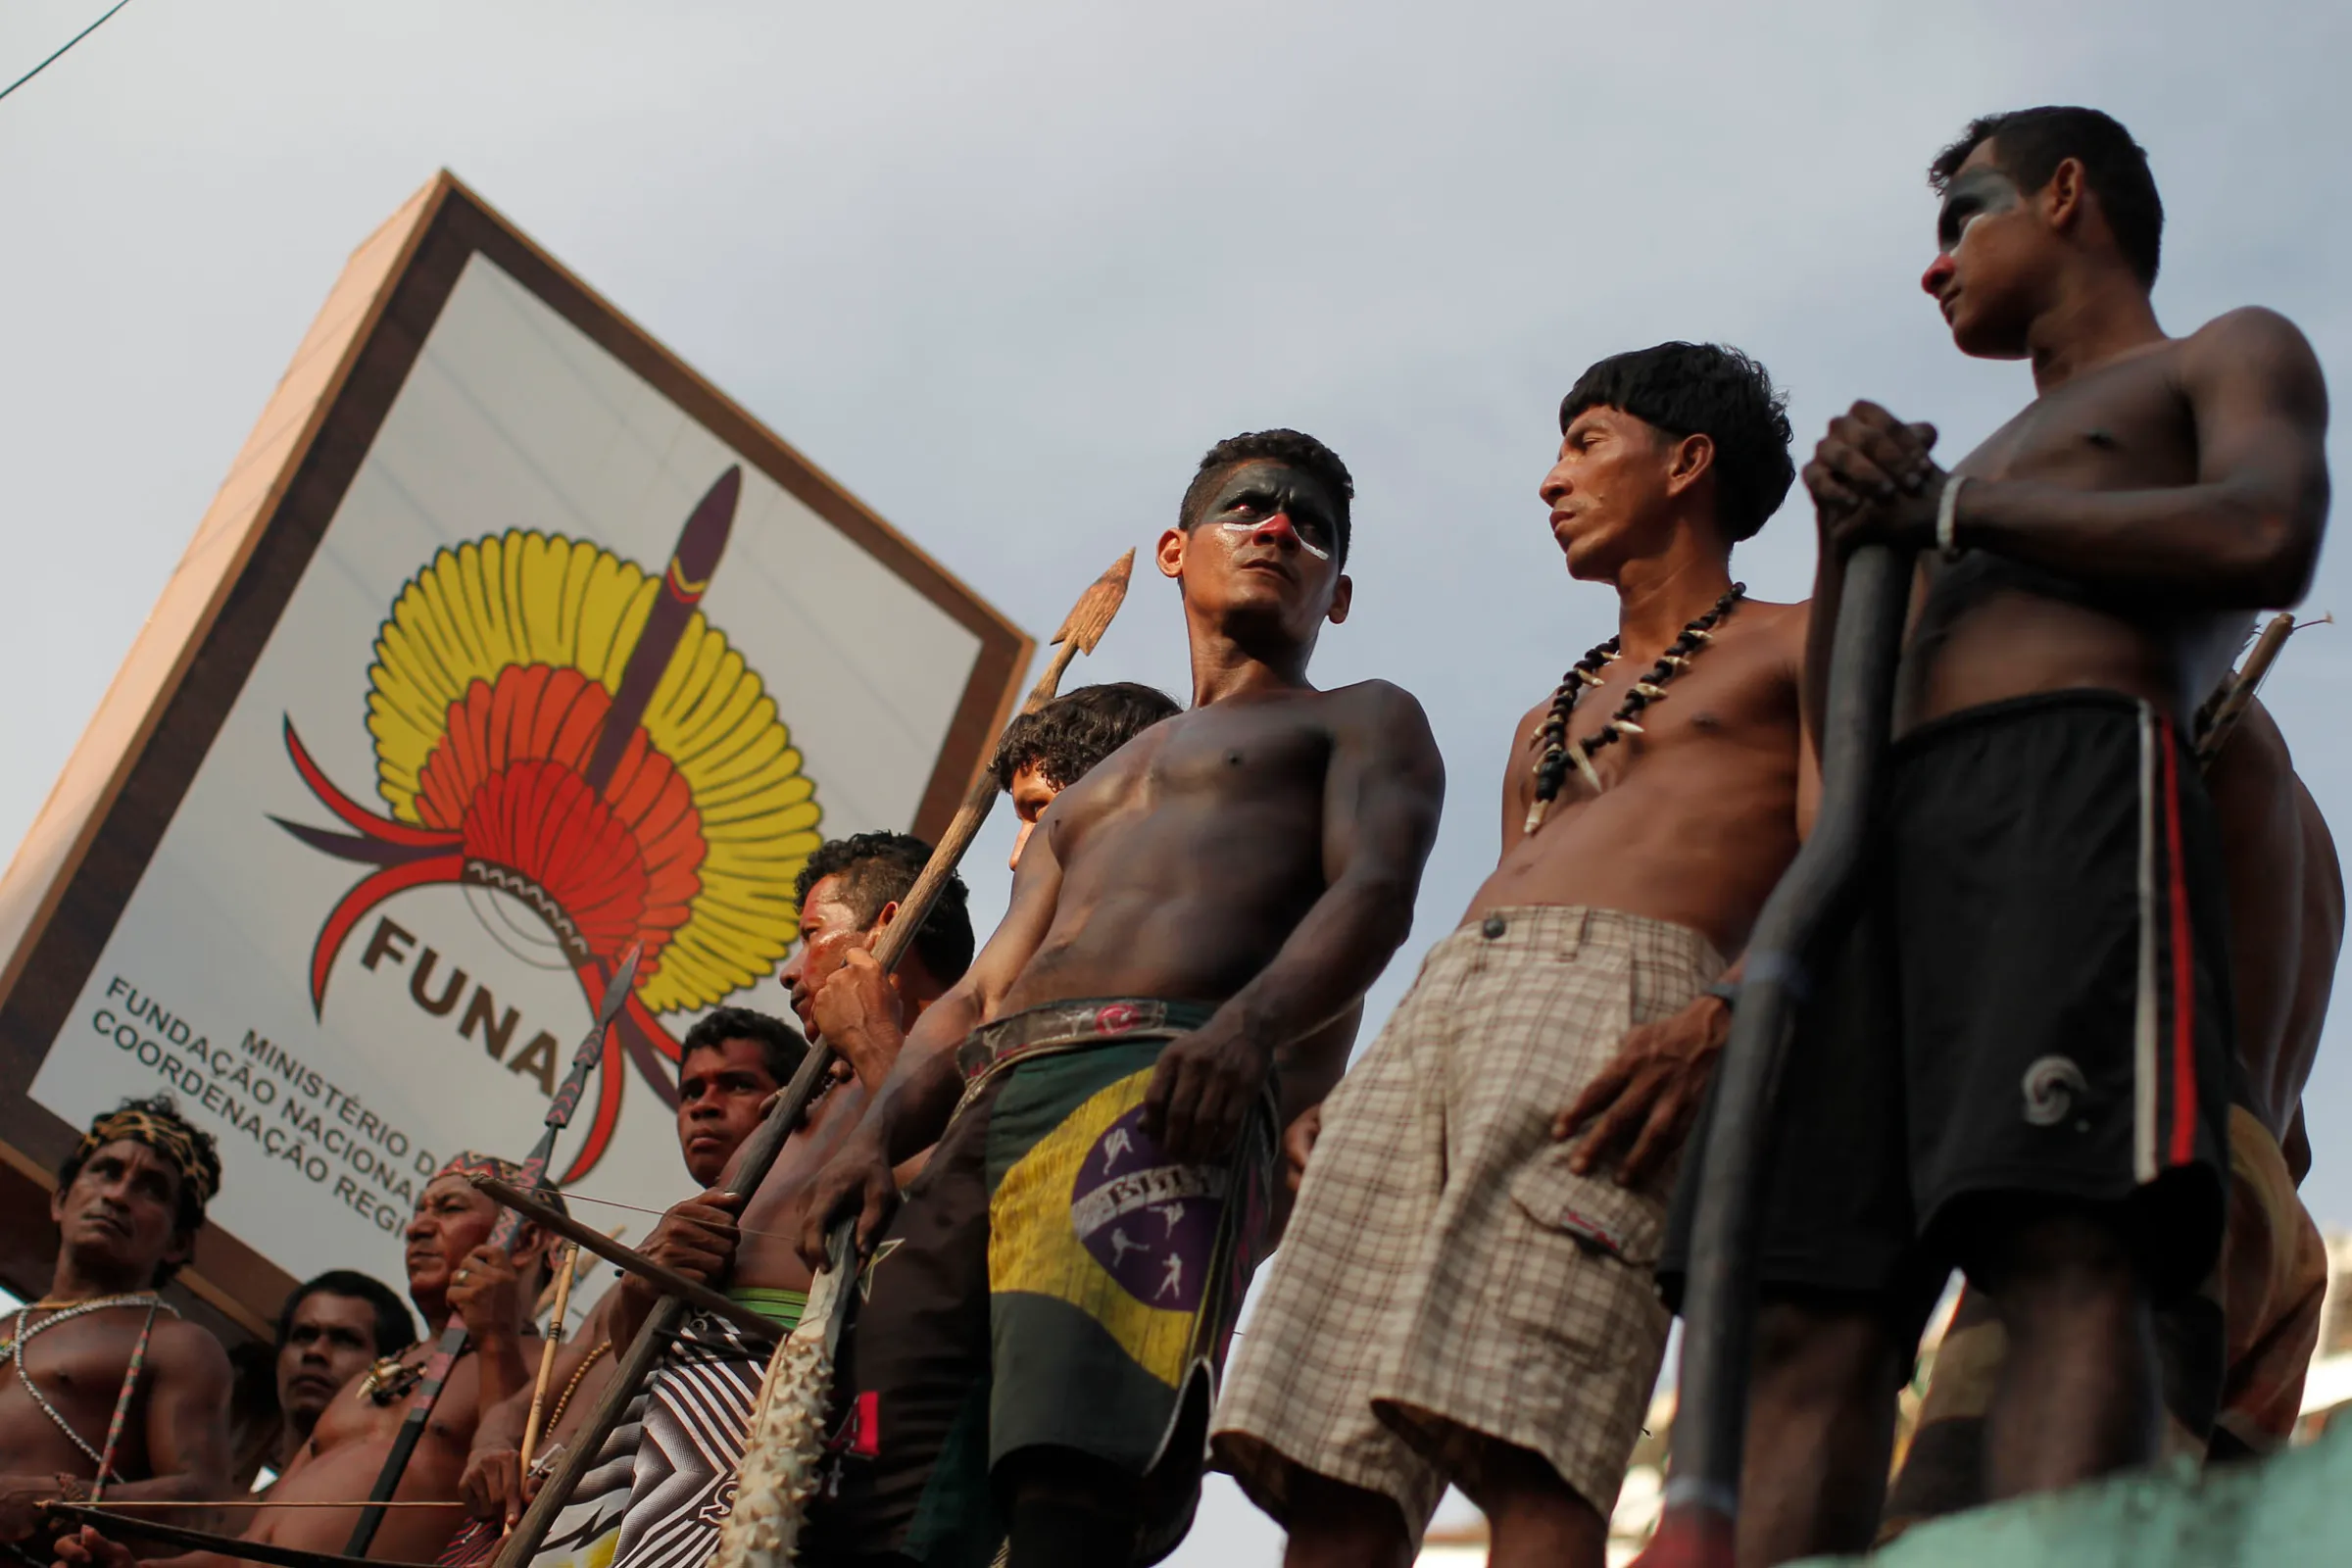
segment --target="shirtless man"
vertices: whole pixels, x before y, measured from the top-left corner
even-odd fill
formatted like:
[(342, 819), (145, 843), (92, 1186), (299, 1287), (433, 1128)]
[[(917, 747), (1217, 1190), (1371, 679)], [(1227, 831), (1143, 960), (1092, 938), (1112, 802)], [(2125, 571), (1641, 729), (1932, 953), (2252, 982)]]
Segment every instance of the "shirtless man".
[(1894, 1404), (1928, 1304), (1954, 1263), (1995, 1303), (2011, 1349), (1986, 1422), (1985, 1488), (1994, 1498), (2059, 1487), (2151, 1459), (2160, 1430), (2153, 1310), (2192, 1289), (2217, 1259), (2224, 1230), (2231, 1044), (2224, 881), (2211, 808), (2182, 736), (2258, 607), (2290, 604), (2304, 593), (2324, 530), (2326, 394), (2316, 358), (2292, 324), (2259, 308), (2230, 312), (2180, 340), (2165, 335), (2151, 309), (2162, 211), (2143, 153), (2116, 122), (2089, 109), (2042, 109), (1980, 120), (1932, 166), (1942, 203), (1936, 255), (1923, 278), (1964, 354), (2031, 361), (2037, 399), (1948, 474), (1928, 457), (1934, 433), (1865, 402), (1835, 422), (1805, 471), (1823, 533), (1815, 627), (1833, 625), (1846, 552), (1869, 540), (1928, 550), (1902, 668), (1879, 879), (1795, 1040), (1767, 1229), (1739, 1547), (1750, 1564), (1868, 1545), (1878, 1518)]
[[(371, 1367), (332, 1399), (242, 1539), (335, 1554), (343, 1550), (392, 1444), (424, 1362), (453, 1315), (463, 1319), (470, 1336), (401, 1479), (396, 1499), (445, 1503), (449, 1506), (388, 1510), (368, 1555), (392, 1562), (430, 1562), (465, 1518), (457, 1488), (480, 1410), (528, 1386), (536, 1368), (538, 1342), (528, 1317), (545, 1273), (547, 1239), (525, 1226), (510, 1255), (486, 1244), (500, 1217), (499, 1207), (466, 1179), (477, 1171), (518, 1180), (519, 1167), (489, 1156), (461, 1152), (426, 1185), (405, 1233), (410, 1294), (430, 1333), (427, 1340)], [(126, 1568), (132, 1554), (120, 1544), (87, 1528), (59, 1541), (58, 1559), (72, 1568)], [(228, 1568), (239, 1559), (202, 1552), (165, 1559), (173, 1568)], [(285, 1507), (318, 1500), (350, 1506)]]
[[(490, 1555), (505, 1525), (519, 1515), (564, 1448), (586, 1421), (654, 1301), (632, 1274), (605, 1294), (558, 1354), (550, 1373), (547, 1411), (530, 1477), (522, 1477), (518, 1447), (533, 1391), (523, 1390), (484, 1417), (460, 1488), (474, 1517), (467, 1553), (446, 1552), (442, 1562)], [(806, 1042), (783, 1021), (746, 1007), (719, 1007), (698, 1019), (681, 1041), (676, 1130), (687, 1171), (700, 1188), (715, 1189), (738, 1147), (760, 1124), (768, 1101), (793, 1075), (807, 1052)], [(631, 1493), (636, 1457), (646, 1445), (646, 1400), (642, 1390), (555, 1521), (533, 1562), (536, 1568), (611, 1562)], [(712, 1250), (690, 1224), (682, 1241), (675, 1221), (656, 1230), (648, 1248), (661, 1261), (707, 1279), (716, 1272), (700, 1266)], [(730, 1221), (722, 1245), (732, 1246)]]
[(1487, 1512), (1494, 1563), (1601, 1564), (1608, 1518), (1655, 1379), (1670, 1320), (1649, 1283), (1677, 1151), (1729, 1024), (1719, 977), (1797, 844), (1803, 608), (1748, 602), (1731, 580), (1730, 554), (1777, 509), (1793, 478), (1786, 415), (1761, 367), (1726, 348), (1671, 343), (1599, 362), (1562, 401), (1559, 458), (1541, 487), (1571, 576), (1616, 590), (1618, 633), (1514, 728), (1505, 760), (1501, 860), (1365, 1057), (1332, 1096), (1288, 1238), (1240, 1352), (1215, 1435), (1216, 1461), (1288, 1529), (1290, 1564), (1405, 1564), (1449, 1480)]
[[(35, 1505), (56, 1498), (88, 1500), (102, 1480), (104, 1500), (199, 1499), (221, 1494), (228, 1470), (227, 1407), (231, 1376), (226, 1354), (211, 1334), (182, 1320), (158, 1293), (188, 1259), (221, 1173), (212, 1138), (183, 1121), (169, 1098), (133, 1101), (96, 1119), (59, 1169), (50, 1211), (62, 1234), (49, 1291), (0, 1323), (0, 1541), (22, 1542), (40, 1528)], [(119, 1435), (112, 1429), (123, 1396), (130, 1399)]]
[[(1208, 451), (1156, 551), (1160, 571), (1180, 583), (1194, 675), (1194, 708), (1148, 730), (1055, 799), (1022, 852), (1006, 917), (967, 975), (914, 1024), (868, 1112), (809, 1198), (802, 1250), (818, 1259), (832, 1220), (856, 1215), (867, 1272), (834, 1378), (844, 1451), (808, 1526), (812, 1560), (986, 1562), (1007, 1526), (1012, 1568), (1116, 1568), (1164, 1556), (1190, 1523), (1212, 1387), (1266, 1209), (1277, 1132), (1295, 1082), (1324, 1082), (1338, 1067), (1299, 1053), (1355, 1004), (1403, 938), (1442, 805), (1443, 767), (1418, 704), (1385, 681), (1318, 692), (1305, 674), (1321, 624), (1345, 619), (1350, 481), (1340, 460), (1313, 438), (1279, 430), (1235, 437)], [(937, 1141), (902, 1210), (893, 1165)]]
[[(701, 1561), (710, 1556), (733, 1493), (754, 1401), (773, 1348), (698, 1312), (685, 1320), (691, 1348), (659, 1364), (649, 1380), (643, 1441), (637, 1448), (629, 1498), (612, 1561), (615, 1568)], [(809, 1177), (862, 1110), (865, 1088), (854, 1076), (852, 1055), (835, 1064), (835, 1076), (748, 1204), (719, 1174), (710, 1190), (670, 1209), (646, 1245), (649, 1253), (695, 1279), (723, 1284), (727, 1295), (790, 1331), (806, 1303), (809, 1278), (791, 1246)], [(854, 954), (859, 956), (893, 920), (930, 856), (931, 846), (904, 833), (866, 833), (821, 845), (799, 873), (800, 938), (782, 972), (797, 1012), (812, 1032), (815, 990)], [(918, 1013), (968, 966), (973, 947), (964, 885), (952, 878), (897, 970), (881, 989), (894, 1006)], [(654, 1303), (654, 1293), (632, 1277), (616, 1309), (613, 1343), (625, 1345)]]
[(280, 1421), (278, 1437), (264, 1460), (272, 1471), (282, 1473), (310, 1439), (320, 1415), (343, 1389), (378, 1358), (401, 1354), (416, 1342), (409, 1307), (383, 1283), (352, 1270), (332, 1270), (304, 1283), (281, 1307), (275, 1345), (274, 1379)]

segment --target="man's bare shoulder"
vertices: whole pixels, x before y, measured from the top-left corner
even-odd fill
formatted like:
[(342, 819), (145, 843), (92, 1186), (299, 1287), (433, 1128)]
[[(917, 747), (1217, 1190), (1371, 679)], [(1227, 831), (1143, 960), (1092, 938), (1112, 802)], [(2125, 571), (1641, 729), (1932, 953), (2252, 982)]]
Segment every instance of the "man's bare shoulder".
[(1375, 678), (1321, 693), (1335, 733), (1369, 742), (1380, 751), (1399, 756), (1435, 755), (1435, 739), (1422, 705), (1410, 692), (1384, 679)]
[(210, 1331), (186, 1320), (159, 1317), (149, 1355), (159, 1369), (175, 1376), (213, 1380), (225, 1384), (232, 1373), (225, 1349)]
[(1786, 667), (1793, 677), (1800, 672), (1811, 612), (1810, 601), (1788, 604), (1748, 600), (1715, 632), (1718, 647), (1740, 649), (1742, 662), (1763, 662)]
[(1801, 647), (1811, 610), (1811, 602), (1781, 603), (1749, 599), (1743, 601), (1734, 617), (1735, 623), (1744, 619), (1749, 625), (1768, 628), (1768, 636), (1784, 640), (1791, 638)]
[(1422, 706), (1410, 692), (1385, 679), (1373, 678), (1321, 692), (1316, 695), (1330, 706), (1329, 711), (1353, 718), (1378, 721), (1406, 716), (1425, 718)]
[(2265, 306), (2248, 306), (2223, 313), (2179, 341), (2178, 347), (2184, 372), (2212, 369), (2244, 373), (2248, 368), (2325, 387), (2319, 361), (2306, 335), (2290, 318)]

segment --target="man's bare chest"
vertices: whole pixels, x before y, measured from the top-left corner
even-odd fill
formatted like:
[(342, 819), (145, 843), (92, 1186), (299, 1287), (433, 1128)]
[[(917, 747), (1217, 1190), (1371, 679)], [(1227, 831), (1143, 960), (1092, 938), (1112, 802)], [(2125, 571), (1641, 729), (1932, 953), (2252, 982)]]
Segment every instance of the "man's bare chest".
[(2031, 404), (1958, 465), (1958, 472), (1984, 479), (2037, 481), (2089, 490), (2193, 483), (2196, 475), (2196, 440), (2192, 415), (2175, 377), (2169, 350), (2151, 353), (2084, 373)]
[[(329, 1402), (313, 1432), (312, 1449), (320, 1456), (344, 1448), (390, 1442), (405, 1419), (420, 1384), (420, 1378), (378, 1362), (377, 1367), (354, 1380)], [(472, 1355), (461, 1356), (436, 1399), (426, 1435), (461, 1446), (469, 1444), (477, 1413), (478, 1379)], [(398, 1360), (402, 1369), (419, 1369), (430, 1348), (419, 1345)]]
[(1169, 720), (1064, 795), (1067, 805), (1055, 825), (1054, 850), (1067, 868), (1076, 855), (1147, 817), (1189, 808), (1208, 812), (1319, 806), (1333, 747), (1330, 734), (1304, 703), (1248, 706), (1230, 713), (1211, 707)]
[(71, 1410), (102, 1405), (110, 1409), (120, 1396), (141, 1338), (137, 1322), (116, 1323), (103, 1318), (64, 1324), (45, 1332), (37, 1331), (19, 1340), (16, 1319), (10, 1318), (0, 1332), (0, 1411), (12, 1404), (46, 1401)]
[[(1715, 765), (1702, 755), (1712, 748), (1747, 745), (1763, 737), (1779, 743), (1791, 737), (1797, 720), (1796, 694), (1788, 662), (1759, 638), (1704, 648), (1683, 670), (1658, 683), (1650, 666), (1620, 659), (1602, 667), (1598, 684), (1585, 688), (1567, 714), (1566, 733), (1571, 742), (1594, 741), (1615, 728), (1617, 738), (1593, 749), (1592, 757), (1604, 779), (1623, 774), (1635, 762), (1699, 754), (1695, 765)], [(1543, 744), (1544, 726), (1554, 708), (1542, 706), (1531, 714), (1521, 740), (1530, 767)], [(1644, 695), (1640, 705), (1628, 701), (1639, 688)]]

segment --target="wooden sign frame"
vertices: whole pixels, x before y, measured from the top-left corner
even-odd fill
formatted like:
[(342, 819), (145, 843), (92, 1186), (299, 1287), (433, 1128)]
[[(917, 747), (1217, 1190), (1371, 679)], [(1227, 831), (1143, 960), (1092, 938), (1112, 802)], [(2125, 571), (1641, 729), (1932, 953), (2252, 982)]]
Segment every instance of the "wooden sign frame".
[[(79, 1135), (27, 1093), (218, 732), (227, 716), (470, 258), (486, 258), (975, 637), (980, 649), (910, 829), (929, 838), (943, 830), (1015, 701), (1034, 641), (765, 426), (682, 363), (444, 170), (353, 253), (1, 883), (0, 891), (0, 1283), (28, 1298), (45, 1290), (57, 1238), (47, 1216), (53, 1174)], [(207, 1225), (173, 1294), (219, 1332), (269, 1337), (278, 1305), (296, 1281), (217, 1223)]]

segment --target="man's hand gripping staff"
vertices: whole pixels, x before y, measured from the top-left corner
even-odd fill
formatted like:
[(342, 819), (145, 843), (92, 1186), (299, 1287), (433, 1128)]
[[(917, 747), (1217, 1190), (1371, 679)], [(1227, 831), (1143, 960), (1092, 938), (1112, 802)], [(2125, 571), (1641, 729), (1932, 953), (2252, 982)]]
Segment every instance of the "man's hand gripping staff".
[[(562, 1464), (503, 1545), (493, 1568), (517, 1568), (531, 1558), (685, 1313), (684, 1302), (665, 1296), (641, 1327), (585, 1427), (575, 1435)], [(993, 771), (981, 770), (914, 886), (901, 902), (900, 912), (875, 945), (873, 958), (886, 975), (911, 944), (940, 892), (976, 836), (1000, 791)], [(1135, 555), (1131, 549), (1086, 589), (1054, 636), (1055, 653), (1019, 710), (1032, 714), (1053, 699), (1073, 658), (1093, 652), (1124, 602)], [(738, 1196), (758, 1190), (833, 1066), (835, 1052), (819, 1039), (740, 1152), (732, 1186)]]

